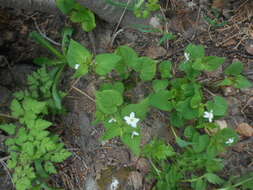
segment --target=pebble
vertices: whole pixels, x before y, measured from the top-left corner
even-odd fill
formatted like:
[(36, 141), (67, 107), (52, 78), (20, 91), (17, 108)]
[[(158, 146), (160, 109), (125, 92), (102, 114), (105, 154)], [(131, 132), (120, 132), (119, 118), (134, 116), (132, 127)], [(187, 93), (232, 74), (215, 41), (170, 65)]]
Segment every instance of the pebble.
[(251, 126), (247, 123), (240, 123), (236, 129), (237, 132), (241, 135), (246, 137), (250, 137), (253, 136), (253, 127)]
[(248, 39), (250, 40), (247, 40), (245, 44), (245, 48), (247, 52), (248, 53), (252, 55), (253, 55), (253, 40), (252, 39)]

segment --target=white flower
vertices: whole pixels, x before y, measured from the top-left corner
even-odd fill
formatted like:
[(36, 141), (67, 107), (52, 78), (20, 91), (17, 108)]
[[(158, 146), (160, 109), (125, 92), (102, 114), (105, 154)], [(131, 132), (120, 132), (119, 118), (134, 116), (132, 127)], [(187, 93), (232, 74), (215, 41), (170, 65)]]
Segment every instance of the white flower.
[(203, 117), (208, 119), (210, 123), (211, 123), (214, 117), (213, 112), (213, 110), (210, 110), (210, 112), (204, 112), (204, 116)]
[(77, 70), (80, 66), (80, 64), (75, 64), (74, 68)]
[(135, 131), (133, 131), (131, 137), (132, 138), (135, 136), (139, 136), (139, 133)]
[(135, 114), (136, 113), (132, 112), (131, 111), (130, 116), (125, 116), (124, 119), (128, 125), (129, 125), (134, 128), (138, 127), (137, 126), (137, 122), (138, 123), (140, 119), (139, 118), (135, 118)]
[(190, 54), (186, 52), (184, 54), (186, 61), (189, 61), (190, 59)]
[(232, 144), (234, 142), (234, 138), (230, 138), (224, 143), (229, 145)]
[(111, 118), (108, 122), (108, 123), (112, 123), (118, 121), (114, 118)]
[(114, 179), (113, 177), (112, 182), (110, 186), (110, 190), (117, 190), (118, 188), (119, 182), (115, 177)]

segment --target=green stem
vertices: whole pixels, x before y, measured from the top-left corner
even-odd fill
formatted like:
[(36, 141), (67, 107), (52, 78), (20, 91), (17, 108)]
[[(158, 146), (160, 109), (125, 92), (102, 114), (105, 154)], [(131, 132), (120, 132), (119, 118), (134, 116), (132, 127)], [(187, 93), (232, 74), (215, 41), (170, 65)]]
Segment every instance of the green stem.
[(205, 177), (204, 175), (201, 176), (196, 178), (183, 180), (180, 182), (192, 182), (196, 181)]
[(55, 55), (59, 58), (62, 59), (64, 59), (64, 56), (62, 55), (60, 51), (59, 51), (55, 48), (46, 40), (38, 33), (36, 32), (31, 32), (30, 35), (31, 39), (32, 38), (41, 45), (48, 49)]
[(160, 174), (161, 172), (155, 165), (151, 159), (149, 159), (150, 162), (152, 166), (156, 172), (159, 177), (160, 178), (161, 178)]

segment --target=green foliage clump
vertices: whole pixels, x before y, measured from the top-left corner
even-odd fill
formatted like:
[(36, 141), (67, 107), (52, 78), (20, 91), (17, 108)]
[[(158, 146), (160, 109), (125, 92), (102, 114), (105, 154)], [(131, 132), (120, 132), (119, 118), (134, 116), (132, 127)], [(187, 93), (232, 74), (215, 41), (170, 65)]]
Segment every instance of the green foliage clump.
[(53, 134), (47, 129), (54, 124), (44, 118), (51, 112), (58, 110), (52, 97), (52, 94), (50, 90), (53, 86), (53, 84), (51, 72), (47, 72), (45, 67), (42, 68), (28, 76), (28, 87), (25, 91), (20, 91), (14, 94), (14, 99), (11, 104), (11, 116), (17, 118), (17, 122), (9, 124), (0, 125), (0, 129), (11, 135), (5, 142), (8, 147), (8, 151), (10, 155), (10, 159), (8, 161), (8, 168), (12, 170), (13, 172), (12, 178), (17, 190), (40, 189), (50, 189), (47, 185), (46, 181), (51, 174), (56, 174), (57, 172), (55, 167), (55, 163), (62, 162), (72, 154), (65, 149), (63, 144), (58, 136)]
[(83, 30), (87, 32), (89, 32), (93, 30), (96, 26), (95, 16), (92, 11), (91, 11), (78, 3), (74, 0), (56, 0), (57, 7), (65, 14), (69, 16), (71, 21), (75, 23), (80, 23)]

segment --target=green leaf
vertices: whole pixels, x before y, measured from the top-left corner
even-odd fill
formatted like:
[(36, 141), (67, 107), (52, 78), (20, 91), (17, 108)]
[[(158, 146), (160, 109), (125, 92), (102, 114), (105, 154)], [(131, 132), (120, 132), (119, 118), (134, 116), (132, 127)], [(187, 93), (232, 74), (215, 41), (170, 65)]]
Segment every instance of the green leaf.
[(154, 106), (155, 107), (164, 111), (171, 111), (173, 107), (171, 102), (169, 100), (174, 97), (173, 96), (171, 92), (172, 91), (164, 90), (159, 90), (161, 91), (154, 93), (156, 94), (151, 95), (150, 100), (150, 105)]
[(50, 174), (56, 174), (57, 173), (56, 169), (53, 164), (52, 162), (48, 161), (46, 163), (45, 161), (44, 167), (45, 171)]
[(176, 143), (182, 148), (186, 147), (193, 144), (194, 143), (188, 142), (186, 141), (177, 136), (174, 138), (176, 139)]
[(220, 184), (224, 183), (224, 180), (220, 178), (220, 177), (213, 173), (207, 173), (204, 175), (208, 182), (212, 183), (213, 184), (217, 184), (222, 185)]
[(191, 100), (192, 99), (188, 98), (183, 101), (178, 101), (175, 107), (178, 112), (180, 112), (180, 113), (183, 117), (185, 119), (189, 120), (194, 119), (198, 117), (198, 109), (193, 109), (190, 104)]
[(205, 63), (203, 64), (207, 64), (205, 66), (205, 70), (209, 71), (213, 71), (217, 69), (225, 62), (225, 58), (221, 57), (213, 56), (208, 56), (204, 58), (201, 60)]
[(243, 64), (241, 62), (237, 61), (238, 62), (235, 62), (228, 66), (225, 70), (225, 74), (230, 75), (236, 76), (237, 75), (241, 74), (243, 70)]
[(52, 125), (52, 123), (46, 120), (41, 119), (37, 119), (35, 122), (35, 128), (41, 130), (42, 130), (46, 129)]
[(195, 190), (206, 190), (207, 185), (205, 181), (201, 179), (198, 179), (195, 184)]
[(121, 60), (120, 61), (116, 66), (115, 68), (117, 72), (121, 73), (120, 74), (123, 78), (127, 78), (128, 76), (128, 67), (132, 69), (138, 70), (138, 67), (142, 66), (137, 62), (137, 60), (138, 56), (134, 49), (130, 48), (132, 47), (125, 46), (121, 46), (117, 48), (115, 52), (117, 55), (121, 56)]
[(54, 77), (52, 88), (52, 94), (55, 105), (56, 108), (60, 110), (62, 109), (62, 105), (61, 100), (62, 102), (62, 98), (60, 94), (60, 93), (57, 88), (60, 81), (61, 75), (64, 69), (64, 65), (60, 67), (59, 67), (57, 71), (56, 69), (56, 73)]
[(198, 133), (194, 133), (196, 134), (194, 135), (192, 141), (193, 139), (193, 150), (197, 153), (203, 152), (205, 149), (206, 151), (206, 149), (209, 144), (209, 136), (207, 135), (199, 135)]
[(22, 146), (22, 151), (23, 151), (29, 155), (29, 156), (33, 156), (34, 154), (34, 146), (32, 142), (25, 142)]
[(139, 64), (143, 65), (141, 67), (140, 76), (141, 80), (146, 81), (152, 80), (156, 73), (156, 62), (148, 57), (142, 57), (138, 59)]
[(69, 14), (72, 9), (74, 8), (75, 2), (74, 0), (56, 0), (56, 4), (59, 9), (65, 14)]
[(182, 127), (184, 125), (185, 121), (182, 116), (183, 115), (177, 112), (172, 112), (170, 118), (171, 125), (177, 127)]
[(73, 76), (74, 78), (78, 78), (83, 76), (87, 74), (89, 70), (89, 68), (87, 64), (81, 64), (78, 68)]
[(155, 92), (157, 92), (161, 90), (165, 90), (168, 86), (169, 82), (168, 80), (155, 80), (152, 82), (152, 86)]
[(197, 130), (192, 126), (189, 126), (185, 128), (184, 132), (184, 136), (189, 139), (191, 140), (193, 137), (196, 132), (197, 134)]
[(205, 55), (205, 50), (203, 46), (202, 45), (198, 45), (190, 44), (186, 47), (186, 50), (185, 51), (190, 54), (190, 59), (196, 60), (195, 59), (204, 57)]
[(130, 115), (131, 112), (134, 112), (138, 118), (142, 119), (143, 120), (145, 119), (147, 114), (149, 110), (149, 99), (147, 98), (143, 100), (137, 104), (130, 104), (126, 106), (122, 109), (121, 114), (123, 117), (126, 116)]
[(14, 99), (11, 104), (11, 108), (10, 106), (12, 112), (12, 116), (16, 117), (20, 117), (20, 116), (24, 115), (24, 111), (20, 103), (15, 99)]
[(59, 60), (54, 60), (44, 57), (40, 57), (36, 58), (32, 61), (36, 64), (41, 65), (45, 65), (52, 66), (62, 64), (63, 62)]
[(167, 41), (169, 40), (173, 40), (177, 38), (176, 37), (174, 34), (170, 33), (165, 33), (167, 34), (164, 34), (162, 38), (160, 40), (158, 44), (161, 45)]
[(233, 85), (234, 82), (229, 78), (226, 78), (217, 85), (219, 86), (228, 86)]
[(139, 155), (141, 150), (140, 147), (141, 139), (141, 135), (137, 136), (134, 136), (133, 139), (131, 134), (124, 134), (121, 138), (122, 142), (127, 145), (136, 156), (138, 156)]
[(156, 140), (152, 140), (149, 144), (145, 145), (144, 149), (143, 150), (144, 155), (153, 159), (158, 160), (158, 161), (167, 159), (167, 158), (175, 155), (176, 153), (174, 151), (172, 146), (166, 144), (163, 140), (155, 139)]
[(115, 54), (105, 53), (106, 54), (101, 54), (97, 55), (95, 59), (96, 61), (96, 72), (97, 74), (105, 76), (106, 75), (112, 71), (120, 60), (121, 60), (121, 57)]
[(227, 112), (228, 108), (228, 104), (225, 98), (219, 96), (215, 96), (213, 101), (209, 101), (207, 102), (207, 106), (208, 110), (213, 110), (214, 115), (217, 116), (224, 116)]
[(162, 62), (161, 62), (159, 66), (159, 70), (161, 74), (161, 77), (164, 78), (168, 78), (172, 77), (171, 71), (172, 69), (172, 62), (168, 61), (164, 61)]
[(2, 124), (1, 126), (0, 124), (0, 129), (4, 131), (5, 132), (10, 135), (14, 135), (16, 131), (16, 126), (13, 124)]
[(100, 88), (101, 91), (106, 90), (115, 90), (122, 94), (124, 93), (124, 84), (121, 82), (116, 82), (112, 83), (103, 83)]
[(92, 58), (92, 54), (90, 53), (88, 49), (87, 49), (79, 43), (71, 39), (70, 42), (67, 53), (66, 58), (70, 67), (75, 68), (76, 65), (88, 64), (90, 63)]
[(23, 107), (26, 112), (31, 112), (33, 114), (39, 114), (43, 112), (44, 110), (45, 112), (46, 106), (46, 102), (41, 102), (31, 98), (25, 98), (23, 102)]
[(123, 103), (123, 99), (121, 94), (117, 91), (113, 90), (103, 90), (105, 91), (97, 92), (96, 93), (96, 102), (99, 109), (106, 114), (111, 114), (116, 112), (117, 111), (117, 107), (121, 105)]
[(241, 75), (237, 75), (236, 77), (234, 86), (237, 88), (241, 88), (240, 89), (244, 88), (248, 88), (252, 87), (252, 81), (251, 83), (248, 79)]
[(41, 45), (46, 48), (59, 58), (62, 59), (64, 59), (64, 57), (61, 53), (60, 51), (59, 51), (55, 48), (45, 39), (44, 38), (42, 35), (36, 32), (31, 32), (30, 35), (30, 37), (34, 39), (35, 41)]
[(75, 23), (85, 22), (86, 20), (84, 12), (78, 11), (72, 11), (70, 14), (70, 20)]
[(105, 141), (106, 141), (118, 136), (121, 136), (122, 132), (121, 128), (117, 125), (117, 122), (116, 124), (112, 124), (108, 125), (108, 126), (105, 132), (102, 137), (102, 140)]
[(87, 8), (85, 12), (83, 12), (85, 19), (82, 23), (82, 29), (87, 32), (89, 32), (93, 30), (96, 26), (96, 22), (94, 13), (88, 9)]
[(62, 32), (62, 43), (61, 41), (62, 47), (62, 51), (64, 52), (64, 56), (67, 52), (67, 48), (68, 49), (71, 38), (72, 34), (73, 36), (74, 29), (70, 27), (64, 27), (63, 31)]

